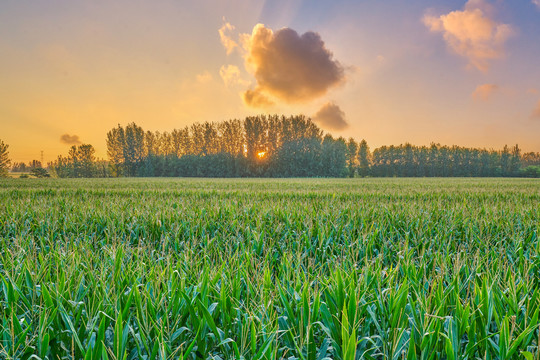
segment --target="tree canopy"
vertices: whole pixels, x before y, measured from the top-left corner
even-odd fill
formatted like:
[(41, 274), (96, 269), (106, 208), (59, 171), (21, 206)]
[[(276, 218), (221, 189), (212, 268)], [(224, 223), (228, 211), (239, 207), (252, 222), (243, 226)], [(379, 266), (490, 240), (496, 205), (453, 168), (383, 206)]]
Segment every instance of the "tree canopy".
[(96, 159), (94, 147), (88, 144), (72, 147), (66, 157), (59, 156), (57, 160), (49, 164), (52, 174), (59, 177), (105, 177), (109, 176), (144, 177), (345, 177), (367, 176), (382, 177), (388, 176), (423, 177), (467, 176), (486, 177), (514, 176), (540, 177), (540, 153), (523, 153), (517, 144), (513, 147), (506, 146), (501, 150), (471, 148), (433, 144), (429, 146), (416, 146), (408, 143), (377, 148), (371, 152), (366, 140), (337, 138), (325, 133), (306, 116), (259, 115), (247, 117), (243, 120), (235, 119), (214, 123), (209, 122), (197, 123), (170, 132), (148, 131), (134, 123), (113, 128), (106, 135), (108, 161)]
[(8, 174), (9, 167), (11, 162), (9, 156), (9, 154), (8, 149), (10, 147), (1, 140), (0, 141), (0, 177), (6, 177)]

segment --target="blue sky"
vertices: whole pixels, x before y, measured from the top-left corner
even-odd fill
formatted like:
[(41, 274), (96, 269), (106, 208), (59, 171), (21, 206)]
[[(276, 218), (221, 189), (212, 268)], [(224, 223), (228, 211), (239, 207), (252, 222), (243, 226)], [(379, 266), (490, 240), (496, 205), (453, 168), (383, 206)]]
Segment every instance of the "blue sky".
[[(0, 3), (0, 113), (0, 138), (10, 145), (10, 152), (15, 161), (27, 161), (38, 157), (42, 149), (48, 161), (65, 152), (70, 146), (58, 140), (63, 134), (77, 135), (82, 141), (95, 145), (99, 155), (105, 157), (105, 133), (116, 124), (134, 121), (150, 130), (168, 131), (199, 121), (216, 121), (261, 113), (303, 113), (314, 118), (326, 130), (338, 136), (365, 138), (371, 147), (408, 142), (421, 145), (433, 142), (492, 148), (518, 143), (526, 151), (540, 151), (540, 8), (531, 1), (352, 1), (284, 1), (188, 1), (174, 0), (152, 1), (26, 1), (5, 0)], [(256, 49), (281, 52), (279, 33), (282, 28), (290, 28), (299, 35), (292, 40), (329, 55), (320, 64), (337, 64), (343, 71), (343, 76), (318, 84), (318, 88), (300, 99), (287, 96), (296, 89), (279, 88), (281, 82), (295, 76), (294, 72), (305, 69), (306, 76), (295, 79), (305, 90), (312, 86), (309, 60), (302, 51), (274, 55), (285, 61), (298, 63), (298, 68), (274, 66), (257, 57)], [(347, 127), (333, 128), (332, 122), (317, 118), (318, 110), (329, 104), (335, 105)], [(224, 35), (237, 45), (228, 55), (219, 33), (227, 23)], [(324, 45), (308, 44), (302, 34), (309, 31), (316, 33)], [(257, 92), (267, 103), (247, 103), (245, 95), (249, 91)], [(263, 32), (271, 35), (264, 44), (257, 42)], [(493, 34), (478, 40), (477, 35), (488, 30)]]

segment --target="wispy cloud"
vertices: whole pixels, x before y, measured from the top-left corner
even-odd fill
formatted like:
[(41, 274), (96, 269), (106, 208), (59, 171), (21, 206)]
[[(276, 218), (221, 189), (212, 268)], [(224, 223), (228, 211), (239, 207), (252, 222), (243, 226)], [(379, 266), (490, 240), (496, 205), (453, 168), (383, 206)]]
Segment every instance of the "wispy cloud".
[(326, 129), (333, 130), (342, 130), (348, 127), (348, 124), (345, 117), (345, 113), (341, 110), (339, 106), (332, 102), (329, 102), (324, 105), (321, 108), (313, 117), (314, 121), (318, 123), (322, 127)]
[(231, 54), (238, 45), (232, 38), (229, 34), (229, 33), (235, 29), (235, 27), (226, 21), (218, 31), (220, 36), (221, 44), (225, 47), (227, 54), (227, 55)]
[(540, 119), (540, 101), (538, 101), (535, 108), (531, 114), (531, 118), (536, 119)]
[(203, 73), (196, 75), (196, 79), (198, 83), (203, 84), (205, 84), (211, 81), (213, 78), (209, 71), (204, 71)]
[(241, 75), (240, 70), (237, 66), (229, 64), (230, 65), (223, 65), (220, 69), (220, 75), (222, 79), (227, 87), (236, 85), (240, 85), (247, 86), (250, 82), (242, 79)]
[(466, 4), (463, 10), (453, 11), (447, 14), (438, 16), (428, 15), (424, 16), (423, 21), (426, 26), (433, 32), (441, 32), (449, 48), (455, 53), (468, 59), (469, 65), (482, 71), (487, 71), (490, 65), (490, 61), (504, 56), (504, 44), (513, 33), (513, 29), (510, 25), (496, 22), (492, 17), (492, 8), (490, 4), (483, 0), (469, 0)]
[(540, 0), (532, 0), (532, 3), (537, 6), (540, 11)]
[(471, 95), (474, 100), (481, 101), (487, 101), (494, 93), (498, 91), (499, 87), (495, 84), (481, 84), (483, 85), (479, 85)]
[(60, 142), (70, 145), (76, 145), (81, 144), (81, 141), (78, 135), (74, 135), (64, 134), (60, 136)]

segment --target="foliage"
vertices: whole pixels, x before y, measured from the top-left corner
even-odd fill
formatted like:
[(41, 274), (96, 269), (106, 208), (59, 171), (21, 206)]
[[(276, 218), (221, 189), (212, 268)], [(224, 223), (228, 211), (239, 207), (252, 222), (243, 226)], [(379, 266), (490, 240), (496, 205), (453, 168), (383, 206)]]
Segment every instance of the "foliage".
[(30, 175), (31, 175), (37, 178), (45, 178), (50, 177), (50, 175), (45, 168), (37, 167), (31, 170)]
[(21, 173), (31, 172), (33, 170), (37, 168), (42, 168), (42, 163), (38, 160), (33, 160), (26, 164), (23, 162), (17, 162), (13, 163), (11, 170), (12, 172)]
[(41, 161), (37, 160), (31, 160), (28, 165), (27, 170), (30, 171), (36, 168), (42, 168), (42, 164)]
[(357, 168), (358, 168), (358, 154), (359, 146), (356, 141), (352, 138), (349, 138), (348, 142), (347, 143), (347, 162), (348, 176), (352, 178), (353, 177), (355, 177)]
[(360, 176), (365, 176), (369, 175), (370, 171), (370, 158), (371, 156), (368, 144), (365, 140), (362, 140), (359, 145), (358, 156), (358, 161), (359, 165), (358, 172)]
[(302, 116), (261, 116), (246, 117), (244, 121), (232, 120), (216, 123), (196, 123), (183, 129), (165, 133), (145, 131), (132, 122), (125, 129), (119, 125), (107, 134), (108, 152), (113, 175), (153, 177), (159, 176), (210, 177), (346, 177), (365, 176), (384, 177), (499, 177), (536, 176), (536, 171), (521, 171), (526, 166), (540, 166), (540, 153), (523, 153), (517, 145), (512, 148), (506, 146), (500, 151), (433, 144), (429, 147), (407, 144), (396, 146), (383, 146), (371, 152), (365, 139), (358, 143), (352, 138), (347, 141), (342, 138), (336, 139), (329, 134), (325, 135), (311, 120)]
[(407, 144), (397, 146), (384, 146), (374, 150), (370, 170), (371, 176), (395, 176), (418, 177), (507, 177), (520, 176), (521, 152), (517, 145), (510, 150), (506, 145), (502, 151), (468, 148), (456, 146), (442, 146), (438, 144), (433, 144), (429, 147), (424, 146), (419, 147)]
[(525, 177), (536, 178), (540, 178), (540, 166), (527, 166), (527, 167), (520, 169), (520, 176)]
[(31, 182), (10, 178), (0, 184), (0, 359), (325, 359), (502, 359), (539, 358), (540, 269), (539, 240), (540, 208), (540, 183), (533, 179), (307, 179), (271, 180), (249, 179), (222, 180), (158, 179), (38, 179)]
[[(325, 134), (308, 118), (301, 116), (260, 115), (247, 117), (243, 120), (230, 120), (217, 123), (195, 123), (182, 129), (176, 129), (171, 132), (146, 131), (135, 123), (131, 123), (124, 127), (120, 125), (108, 131), (106, 141), (109, 161), (95, 159), (95, 149), (89, 144), (71, 147), (67, 157), (59, 156), (57, 160), (48, 164), (52, 175), (56, 177), (294, 177), (509, 177), (540, 177), (534, 166), (540, 166), (540, 153), (522, 153), (518, 145), (511, 148), (505, 146), (501, 151), (432, 144), (428, 147), (412, 145), (408, 143), (396, 146), (382, 146), (371, 152), (365, 139), (357, 143), (355, 139), (334, 138), (331, 134)], [(32, 161), (29, 168), (42, 167), (38, 161)], [(26, 164), (14, 164), (22, 172)]]
[(23, 162), (14, 162), (11, 169), (12, 172), (24, 172), (22, 173), (29, 171), (28, 166)]
[[(143, 129), (134, 123), (130, 123), (125, 129), (119, 125), (114, 129), (107, 133), (107, 143), (108, 153), (115, 176), (123, 175), (128, 176), (136, 176), (143, 161), (145, 156), (145, 135)], [(152, 153), (146, 153), (147, 155)]]
[[(210, 177), (286, 177), (345, 176), (347, 164), (342, 161), (347, 147), (340, 144), (346, 142), (341, 138), (336, 140), (328, 134), (323, 141), (321, 130), (309, 119), (303, 116), (288, 116), (248, 116), (244, 121), (232, 120), (216, 123), (196, 123), (183, 129), (164, 133), (145, 131), (132, 122), (125, 128), (119, 125), (107, 133), (107, 146), (112, 171), (115, 176), (137, 176), (150, 177), (161, 176)], [(324, 141), (329, 142), (325, 148)]]
[(0, 177), (7, 177), (8, 175), (8, 171), (10, 163), (8, 148), (9, 148), (9, 145), (5, 144), (1, 139), (0, 142)]
[(57, 160), (48, 164), (51, 171), (56, 177), (65, 178), (67, 177), (76, 178), (109, 177), (108, 165), (102, 160), (97, 160), (95, 156), (95, 150), (93, 146), (89, 144), (83, 144), (79, 146), (73, 145), (70, 149), (67, 157), (58, 156)]

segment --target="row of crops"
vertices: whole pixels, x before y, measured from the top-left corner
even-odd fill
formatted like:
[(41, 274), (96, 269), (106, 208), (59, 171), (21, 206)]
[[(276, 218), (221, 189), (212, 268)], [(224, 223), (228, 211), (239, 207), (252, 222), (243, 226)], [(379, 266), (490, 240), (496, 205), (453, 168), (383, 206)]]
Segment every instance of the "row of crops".
[(217, 180), (119, 179), (111, 180), (14, 180), (0, 182), (0, 359), (343, 359), (539, 359), (540, 332), (540, 245), (538, 237), (540, 218), (540, 181), (517, 179), (487, 179)]

